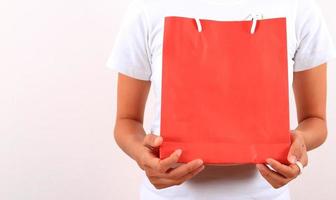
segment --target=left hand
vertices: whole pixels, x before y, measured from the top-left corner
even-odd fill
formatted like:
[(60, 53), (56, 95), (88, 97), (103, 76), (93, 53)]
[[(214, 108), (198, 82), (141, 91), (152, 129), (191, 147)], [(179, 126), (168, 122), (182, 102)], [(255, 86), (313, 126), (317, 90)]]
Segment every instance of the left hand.
[(300, 161), (304, 167), (307, 166), (308, 162), (307, 149), (305, 144), (303, 135), (299, 131), (295, 130), (291, 135), (291, 146), (287, 158), (291, 164), (287, 165), (283, 164), (276, 160), (271, 158), (266, 159), (267, 164), (269, 164), (275, 171), (268, 168), (266, 164), (256, 164), (257, 167), (262, 176), (275, 188), (279, 188), (285, 185), (298, 176), (300, 171), (299, 167), (295, 164), (296, 160)]

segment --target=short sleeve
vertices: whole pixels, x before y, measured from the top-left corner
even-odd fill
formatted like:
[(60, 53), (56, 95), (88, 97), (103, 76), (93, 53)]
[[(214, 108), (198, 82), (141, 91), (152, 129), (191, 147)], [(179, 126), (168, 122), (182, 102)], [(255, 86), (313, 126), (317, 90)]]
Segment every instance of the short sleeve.
[(294, 71), (299, 71), (306, 70), (327, 62), (336, 56), (336, 51), (332, 39), (328, 30), (320, 9), (314, 0), (297, 0), (299, 1), (298, 5), (295, 28), (296, 30), (297, 44), (297, 48), (293, 59), (294, 63)]
[(150, 55), (148, 45), (148, 24), (146, 20), (146, 16), (144, 6), (140, 0), (133, 0), (128, 7), (126, 12), (123, 17), (121, 27), (117, 35), (114, 45), (106, 63), (106, 67), (131, 77), (142, 80), (150, 80), (151, 72)]

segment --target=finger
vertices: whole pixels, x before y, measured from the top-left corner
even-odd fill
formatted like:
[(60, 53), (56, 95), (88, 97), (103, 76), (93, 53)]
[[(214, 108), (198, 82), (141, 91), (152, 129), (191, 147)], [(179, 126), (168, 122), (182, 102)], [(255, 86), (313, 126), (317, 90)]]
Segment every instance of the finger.
[(155, 177), (151, 177), (153, 178), (149, 179), (152, 184), (156, 189), (160, 189), (168, 187), (175, 185), (179, 184), (178, 183), (176, 180), (168, 179), (169, 178)]
[(258, 164), (256, 165), (261, 174), (274, 188), (278, 188), (288, 183), (289, 181), (288, 179), (284, 177), (270, 169), (264, 164)]
[(145, 165), (153, 170), (157, 171), (159, 173), (164, 173), (171, 167), (175, 164), (176, 164), (181, 155), (182, 151), (181, 149), (177, 149), (168, 157), (162, 160), (154, 155), (150, 153), (145, 153), (144, 157), (143, 158), (145, 161)]
[(292, 168), (292, 167), (285, 165), (274, 159), (270, 158), (269, 157), (266, 161), (272, 168), (285, 177), (289, 178), (293, 178), (297, 176), (297, 170)]
[(300, 147), (302, 146), (296, 143), (293, 143), (293, 144), (290, 148), (288, 155), (288, 161), (293, 164), (298, 160), (300, 160), (302, 156), (304, 150)]
[(148, 134), (144, 137), (143, 144), (148, 147), (150, 148), (153, 147), (157, 147), (161, 145), (163, 140), (161, 136), (158, 136), (151, 133)]
[(301, 159), (302, 153), (304, 150), (305, 152), (305, 146), (303, 140), (300, 135), (299, 135), (294, 131), (292, 131), (291, 137), (292, 143), (290, 148), (288, 154), (287, 158), (290, 163), (294, 164), (296, 161)]
[(182, 153), (182, 150), (180, 149), (175, 150), (171, 155), (170, 153), (170, 156), (162, 160), (160, 160), (159, 164), (160, 166), (159, 165), (159, 170), (162, 174), (163, 173), (165, 172), (175, 164), (176, 164), (180, 157)]
[(200, 173), (205, 167), (205, 165), (201, 165), (200, 167), (191, 172), (187, 174), (183, 177), (182, 178), (183, 182), (184, 182), (189, 179), (190, 179)]
[(300, 159), (299, 160), (303, 165), (305, 168), (308, 164), (308, 156), (307, 151), (304, 151)]
[(202, 166), (198, 168), (190, 173), (179, 179), (175, 179), (163, 177), (156, 177), (151, 179), (152, 184), (155, 185), (156, 188), (159, 189), (175, 185), (179, 185), (190, 179), (200, 173), (205, 167), (203, 164)]
[(189, 173), (190, 173), (203, 165), (203, 160), (199, 159), (195, 159), (185, 164), (183, 164), (177, 167), (169, 172), (168, 175), (169, 176), (173, 178), (178, 179), (184, 176)]
[[(308, 156), (306, 151), (304, 152), (303, 152), (301, 157), (298, 161), (304, 166), (302, 167), (306, 167), (308, 164)], [(296, 174), (297, 175), (301, 174), (300, 173), (300, 167), (295, 163), (291, 164), (289, 166)]]
[(145, 167), (155, 170), (157, 170), (160, 163), (160, 159), (154, 155), (149, 151), (145, 151), (142, 156), (143, 164)]
[(165, 188), (176, 185), (179, 185), (183, 183), (187, 180), (191, 178), (196, 175), (204, 169), (204, 165), (195, 170), (191, 173), (190, 173), (183, 177), (179, 179), (175, 179), (163, 177), (155, 177), (150, 179), (150, 182), (156, 187), (154, 188), (160, 189)]
[(299, 175), (300, 171), (300, 168), (296, 165), (298, 164), (290, 164), (289, 166), (291, 169), (295, 174), (295, 176)]

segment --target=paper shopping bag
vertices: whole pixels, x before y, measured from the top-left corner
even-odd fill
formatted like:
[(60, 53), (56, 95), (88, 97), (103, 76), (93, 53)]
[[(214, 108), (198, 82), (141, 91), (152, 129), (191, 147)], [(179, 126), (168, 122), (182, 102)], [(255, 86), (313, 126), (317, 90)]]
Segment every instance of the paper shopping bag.
[[(160, 148), (160, 158), (163, 159), (179, 148), (183, 150), (179, 162), (187, 162), (197, 158), (203, 159), (205, 164), (246, 163), (264, 163), (266, 158), (273, 158), (283, 163), (288, 163), (287, 156), (290, 144), (287, 51), (286, 28), (286, 18), (260, 19), (254, 25), (252, 21), (230, 21), (200, 20), (202, 31), (197, 30), (197, 21), (191, 18), (172, 16), (167, 16), (164, 23), (161, 108), (161, 123), (160, 127), (163, 143)], [(255, 33), (250, 32), (255, 25)]]

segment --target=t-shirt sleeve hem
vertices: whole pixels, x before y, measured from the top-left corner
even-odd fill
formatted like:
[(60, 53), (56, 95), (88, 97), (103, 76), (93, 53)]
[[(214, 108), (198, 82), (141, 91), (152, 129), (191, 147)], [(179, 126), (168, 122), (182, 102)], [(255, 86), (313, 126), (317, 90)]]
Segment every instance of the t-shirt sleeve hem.
[(326, 54), (324, 53), (317, 53), (314, 55), (312, 54), (304, 56), (304, 58), (295, 62), (294, 65), (294, 72), (297, 72), (306, 70), (311, 69), (320, 65), (328, 62), (336, 58), (336, 50), (333, 50)]
[(119, 65), (115, 65), (109, 62), (105, 64), (106, 68), (110, 69), (116, 72), (118, 72), (122, 74), (130, 77), (133, 78), (141, 80), (145, 80), (146, 81), (150, 80), (150, 75), (148, 74), (141, 73), (130, 69), (134, 68), (132, 67), (127, 67)]

